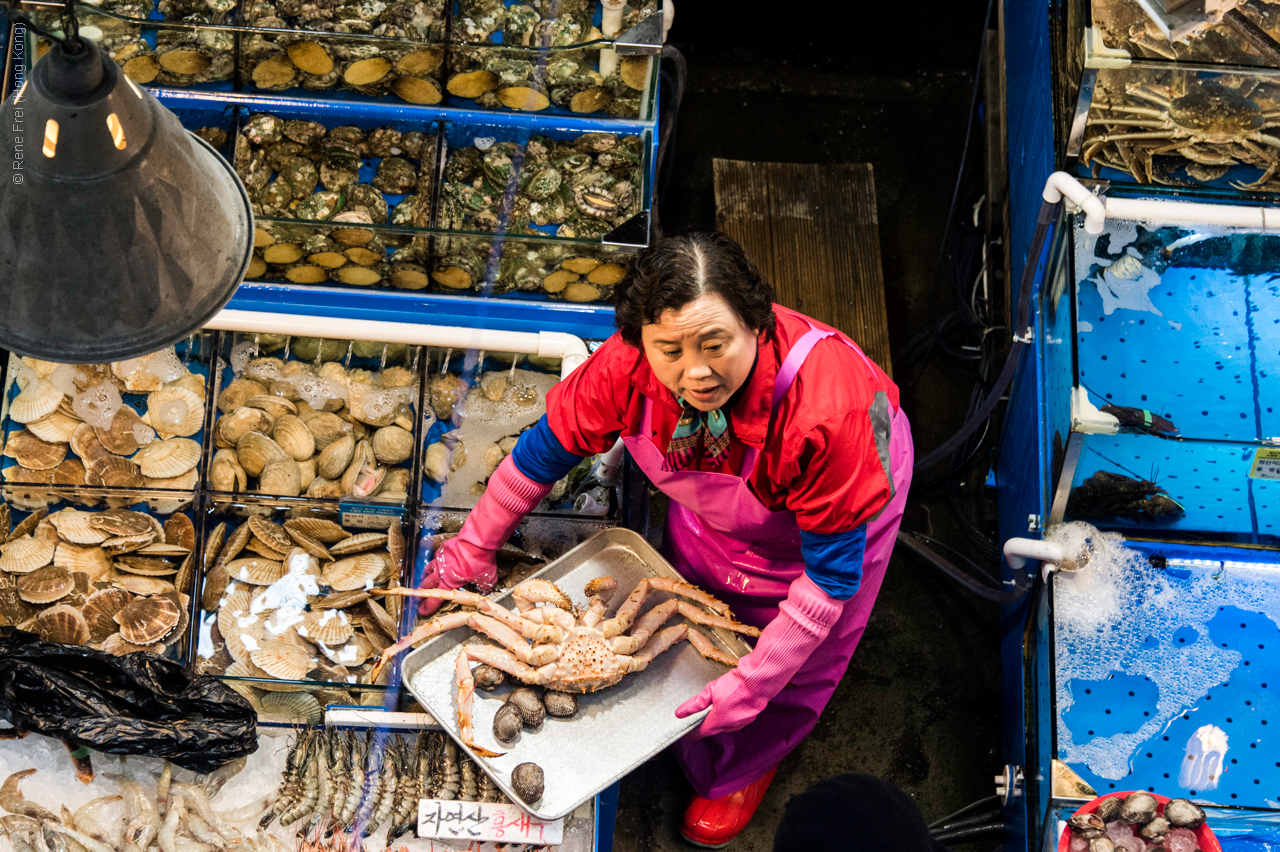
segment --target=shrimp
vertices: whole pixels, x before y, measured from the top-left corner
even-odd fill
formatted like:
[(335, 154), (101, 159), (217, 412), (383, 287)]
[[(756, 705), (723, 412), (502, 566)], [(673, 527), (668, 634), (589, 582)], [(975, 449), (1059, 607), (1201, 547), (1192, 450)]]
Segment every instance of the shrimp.
[(123, 797), (118, 795), (95, 798), (75, 811), (69, 824), (82, 833), (101, 843), (109, 844), (113, 846), (117, 845), (119, 817), (115, 820), (116, 824), (111, 832), (104, 831), (99, 813), (108, 806), (122, 801)]
[(396, 794), (398, 778), (396, 755), (392, 749), (388, 748), (383, 761), (380, 795), (368, 821), (363, 829), (362, 836), (367, 837), (374, 833), (381, 824), (394, 812), (396, 801)]
[(220, 849), (226, 847), (226, 841), (218, 832), (196, 813), (189, 811), (186, 814), (188, 832), (195, 839), (213, 848)]
[(37, 770), (33, 767), (11, 774), (0, 787), (0, 807), (12, 814), (24, 815), (40, 821), (60, 822), (59, 816), (22, 797), (19, 784), (22, 780), (34, 774)]
[(324, 749), (320, 748), (319, 760), (310, 763), (307, 768), (301, 789), (301, 795), (293, 806), (280, 815), (280, 827), (286, 827), (312, 812), (318, 799), (319, 789), (319, 764), (324, 762)]
[(122, 775), (107, 776), (114, 781), (123, 794), (126, 806), (125, 844), (123, 852), (143, 852), (148, 849), (157, 836), (161, 822), (159, 814), (153, 802), (138, 783)]
[(229, 843), (239, 840), (241, 836), (239, 831), (221, 819), (213, 810), (201, 786), (174, 781), (170, 788), (183, 797), (184, 805), (199, 815), (204, 822), (218, 832)]
[(204, 843), (182, 836), (176, 836), (174, 842), (174, 846), (175, 852), (213, 852), (214, 847)]
[(166, 814), (171, 783), (171, 766), (167, 759), (164, 763), (161, 775), (157, 785), (157, 790), (156, 801), (158, 812), (162, 815)]
[(98, 840), (87, 834), (65, 825), (46, 823), (47, 827), (75, 841), (88, 852), (116, 852), (115, 846)]

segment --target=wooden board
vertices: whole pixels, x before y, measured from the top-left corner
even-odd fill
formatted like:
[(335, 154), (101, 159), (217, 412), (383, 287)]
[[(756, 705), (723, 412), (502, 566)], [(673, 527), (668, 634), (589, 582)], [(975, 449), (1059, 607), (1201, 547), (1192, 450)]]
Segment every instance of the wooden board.
[(872, 166), (868, 164), (809, 164), (763, 163), (717, 159), (713, 160), (718, 229), (737, 241), (776, 289), (778, 302), (841, 330), (861, 346), (864, 352), (892, 377)]

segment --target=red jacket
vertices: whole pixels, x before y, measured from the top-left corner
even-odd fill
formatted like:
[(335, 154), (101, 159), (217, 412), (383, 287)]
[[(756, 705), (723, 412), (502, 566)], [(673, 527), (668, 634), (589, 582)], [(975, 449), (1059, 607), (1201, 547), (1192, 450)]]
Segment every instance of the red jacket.
[[(691, 465), (697, 469), (738, 474), (747, 444), (761, 451), (749, 484), (757, 498), (772, 511), (793, 510), (802, 531), (821, 534), (848, 533), (874, 517), (888, 502), (893, 491), (882, 448), (878, 448), (870, 412), (877, 392), (883, 392), (895, 412), (899, 405), (898, 388), (882, 371), (835, 338), (822, 339), (809, 354), (787, 394), (780, 400), (772, 430), (769, 426), (769, 412), (777, 370), (794, 344), (813, 326), (828, 331), (830, 327), (775, 304), (776, 330), (773, 340), (761, 337), (756, 365), (736, 403), (727, 411), (732, 438), (728, 460), (718, 468), (709, 468), (700, 453)], [(547, 393), (548, 424), (566, 451), (583, 457), (608, 450), (619, 436), (635, 436), (641, 428), (644, 396), (653, 401), (650, 441), (665, 453), (681, 411), (674, 395), (658, 381), (642, 351), (629, 346), (615, 333), (580, 367)]]

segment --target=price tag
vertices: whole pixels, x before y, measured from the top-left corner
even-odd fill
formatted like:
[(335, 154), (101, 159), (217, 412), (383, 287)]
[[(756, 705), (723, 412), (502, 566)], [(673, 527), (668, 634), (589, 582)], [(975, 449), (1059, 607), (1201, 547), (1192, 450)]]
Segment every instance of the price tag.
[(1264, 447), (1256, 450), (1252, 467), (1249, 475), (1251, 478), (1280, 480), (1280, 448), (1268, 448)]
[(559, 845), (563, 839), (563, 820), (545, 822), (533, 817), (514, 804), (479, 803), (423, 799), (419, 802), (418, 837), (445, 840), (485, 841), (547, 845)]
[(395, 519), (401, 517), (404, 512), (404, 508), (398, 505), (367, 503), (360, 503), (341, 501), (340, 506), (341, 524), (345, 527), (350, 527), (370, 529), (386, 529), (390, 527)]

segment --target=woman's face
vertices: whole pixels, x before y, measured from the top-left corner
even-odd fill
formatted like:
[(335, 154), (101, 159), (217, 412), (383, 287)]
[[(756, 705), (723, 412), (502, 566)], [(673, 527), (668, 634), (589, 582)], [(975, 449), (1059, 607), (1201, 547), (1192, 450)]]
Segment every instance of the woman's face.
[(664, 386), (698, 410), (711, 411), (722, 407), (742, 385), (750, 375), (757, 353), (757, 330), (750, 329), (719, 294), (705, 294), (676, 310), (667, 310), (660, 315), (657, 323), (642, 325), (641, 336), (645, 354), (655, 374)]

